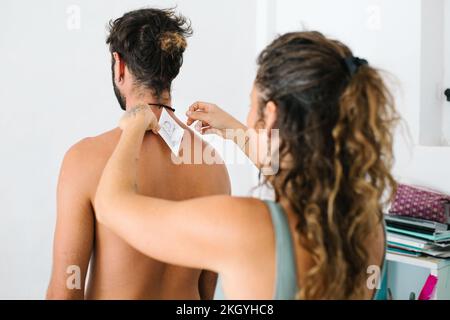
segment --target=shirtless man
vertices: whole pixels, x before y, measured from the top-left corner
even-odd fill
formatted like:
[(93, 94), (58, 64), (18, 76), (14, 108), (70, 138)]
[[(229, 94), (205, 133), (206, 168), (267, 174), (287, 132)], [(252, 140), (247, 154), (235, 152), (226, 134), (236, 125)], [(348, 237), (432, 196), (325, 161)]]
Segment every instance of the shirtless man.
[[(74, 145), (65, 156), (60, 173), (57, 195), (57, 220), (55, 233), (52, 276), (47, 293), (47, 299), (211, 299), (215, 286), (215, 274), (205, 271), (179, 267), (162, 263), (147, 257), (134, 249), (102, 225), (96, 222), (92, 204), (99, 179), (105, 165), (116, 145), (122, 131), (117, 128), (93, 138), (87, 138)], [(168, 10), (144, 9), (128, 13), (111, 23), (108, 41), (111, 53), (114, 90), (122, 109), (126, 110), (140, 104), (150, 104), (171, 105), (170, 94), (171, 81), (177, 76), (182, 63), (182, 55), (186, 46), (186, 37), (192, 33), (184, 18)], [(140, 152), (137, 188), (141, 194), (170, 199), (179, 200), (208, 195), (230, 193), (230, 185), (227, 170), (223, 164), (176, 164), (171, 159), (171, 151), (160, 136), (147, 132)], [(202, 149), (209, 148), (187, 127), (179, 121), (169, 107), (164, 108), (185, 130), (183, 141), (190, 141), (192, 153), (197, 143)], [(161, 113), (161, 107), (152, 106), (157, 118)], [(80, 279), (78, 288), (74, 277), (79, 270)], [(88, 266), (90, 270), (89, 280), (85, 290)]]

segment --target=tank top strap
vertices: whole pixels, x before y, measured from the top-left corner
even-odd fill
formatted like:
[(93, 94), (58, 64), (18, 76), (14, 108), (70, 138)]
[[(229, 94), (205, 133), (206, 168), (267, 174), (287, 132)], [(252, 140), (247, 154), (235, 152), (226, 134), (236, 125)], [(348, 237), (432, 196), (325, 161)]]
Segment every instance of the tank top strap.
[(295, 299), (298, 290), (297, 285), (297, 272), (294, 246), (290, 229), (287, 217), (282, 207), (277, 203), (273, 201), (265, 201), (270, 211), (275, 237), (276, 259), (276, 274), (275, 295), (274, 299), (285, 300), (290, 300)]

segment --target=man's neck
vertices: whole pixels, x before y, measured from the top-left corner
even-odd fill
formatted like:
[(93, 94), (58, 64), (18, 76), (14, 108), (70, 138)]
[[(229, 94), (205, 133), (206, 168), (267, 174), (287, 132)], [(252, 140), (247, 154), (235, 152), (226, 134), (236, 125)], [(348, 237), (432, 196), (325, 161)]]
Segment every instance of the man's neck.
[[(158, 104), (166, 105), (167, 106), (171, 106), (171, 99), (169, 93), (163, 93), (158, 99), (150, 92), (141, 92), (135, 95), (131, 95), (126, 98), (126, 109), (127, 111), (139, 105)], [(162, 109), (156, 106), (151, 106), (152, 109), (156, 116), (159, 118), (161, 110)], [(168, 108), (166, 111), (171, 112)]]

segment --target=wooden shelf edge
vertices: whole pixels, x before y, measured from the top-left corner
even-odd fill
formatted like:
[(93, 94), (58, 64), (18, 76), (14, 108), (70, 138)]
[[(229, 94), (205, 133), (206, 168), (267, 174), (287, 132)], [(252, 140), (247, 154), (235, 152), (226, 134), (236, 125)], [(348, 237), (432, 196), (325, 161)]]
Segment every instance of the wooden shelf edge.
[(387, 261), (398, 262), (416, 266), (421, 267), (432, 269), (440, 269), (445, 267), (450, 266), (450, 259), (445, 259), (430, 257), (431, 256), (412, 257), (394, 253), (387, 253), (386, 256)]

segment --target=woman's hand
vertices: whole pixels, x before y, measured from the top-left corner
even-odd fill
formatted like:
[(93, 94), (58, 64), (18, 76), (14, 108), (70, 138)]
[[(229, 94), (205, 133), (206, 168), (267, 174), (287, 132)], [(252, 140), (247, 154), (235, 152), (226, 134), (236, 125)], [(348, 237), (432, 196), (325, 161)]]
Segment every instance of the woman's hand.
[(235, 130), (238, 129), (247, 129), (245, 125), (241, 123), (231, 115), (221, 109), (215, 104), (203, 102), (196, 102), (191, 105), (186, 113), (188, 118), (187, 123), (188, 127), (193, 123), (198, 120), (195, 129), (202, 134), (216, 134), (226, 139), (228, 138), (226, 132), (227, 129)]
[(130, 110), (125, 112), (121, 119), (120, 118), (119, 127), (124, 131), (132, 128), (140, 130), (139, 129), (147, 131), (150, 130), (157, 135), (159, 128), (158, 121), (156, 117), (149, 106), (145, 105), (140, 105)]

